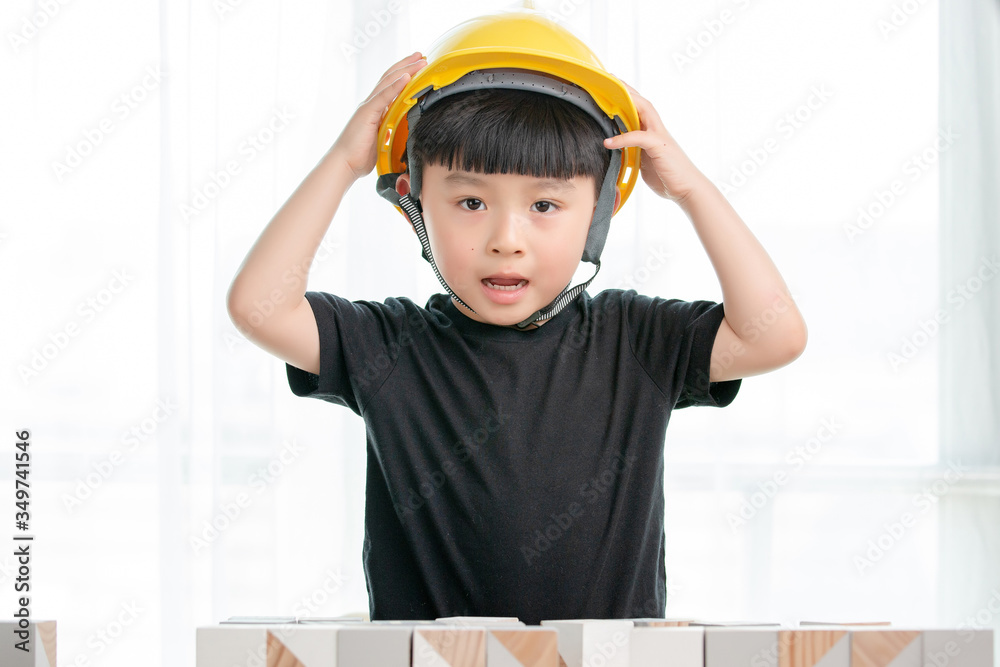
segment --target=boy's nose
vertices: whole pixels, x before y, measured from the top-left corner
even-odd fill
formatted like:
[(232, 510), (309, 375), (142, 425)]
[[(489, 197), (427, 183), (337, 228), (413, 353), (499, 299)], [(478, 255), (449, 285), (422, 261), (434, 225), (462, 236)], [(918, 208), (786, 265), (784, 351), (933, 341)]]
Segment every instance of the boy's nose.
[(524, 252), (524, 243), (522, 229), (525, 222), (521, 216), (511, 212), (499, 212), (496, 218), (488, 244), (487, 249), (490, 254), (509, 255)]

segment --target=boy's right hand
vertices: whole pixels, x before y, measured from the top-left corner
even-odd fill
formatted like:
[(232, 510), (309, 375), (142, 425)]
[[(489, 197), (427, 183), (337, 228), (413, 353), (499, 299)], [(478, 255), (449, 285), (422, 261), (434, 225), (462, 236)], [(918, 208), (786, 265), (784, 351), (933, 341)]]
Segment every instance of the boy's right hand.
[(331, 149), (343, 159), (357, 180), (372, 171), (376, 164), (377, 156), (378, 130), (384, 115), (390, 105), (416, 72), (428, 64), (418, 51), (391, 66), (382, 77), (369, 97), (360, 104)]

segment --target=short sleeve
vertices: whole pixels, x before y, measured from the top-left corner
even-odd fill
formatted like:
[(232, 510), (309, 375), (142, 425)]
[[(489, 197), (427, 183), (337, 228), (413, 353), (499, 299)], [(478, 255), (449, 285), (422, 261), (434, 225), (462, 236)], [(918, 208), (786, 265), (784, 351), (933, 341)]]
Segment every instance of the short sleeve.
[(634, 356), (664, 395), (675, 401), (674, 409), (698, 405), (718, 407), (725, 407), (733, 401), (741, 385), (740, 379), (717, 382), (709, 382), (712, 350), (717, 333), (724, 317), (723, 303), (709, 301), (688, 301), (645, 296), (630, 290), (622, 294), (625, 319)]
[(399, 347), (392, 342), (399, 341), (405, 331), (405, 308), (399, 299), (389, 299), (384, 303), (369, 301), (351, 301), (329, 293), (308, 291), (304, 295), (311, 307), (317, 324), (320, 346), (320, 371), (318, 375), (286, 363), (286, 373), (290, 389), (296, 396), (314, 398), (345, 406), (360, 415), (368, 401), (391, 371), (399, 355), (392, 352)]

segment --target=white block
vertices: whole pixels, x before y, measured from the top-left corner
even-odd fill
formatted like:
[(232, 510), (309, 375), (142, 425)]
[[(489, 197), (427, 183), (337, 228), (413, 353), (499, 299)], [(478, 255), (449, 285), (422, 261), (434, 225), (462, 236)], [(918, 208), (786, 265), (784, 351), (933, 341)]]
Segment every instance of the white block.
[(774, 626), (706, 626), (705, 631), (705, 667), (778, 667), (778, 628)]
[[(0, 667), (56, 667), (56, 621), (52, 620), (45, 621), (28, 619), (24, 628), (16, 620), (0, 620)], [(25, 650), (17, 647), (22, 646)]]
[(411, 667), (411, 644), (414, 625), (385, 625), (363, 624), (356, 627), (343, 627), (338, 630), (338, 645), (337, 664), (341, 667)]
[(994, 667), (994, 642), (992, 629), (938, 629), (923, 631), (924, 667)]
[(629, 639), (633, 628), (632, 620), (573, 619), (575, 620), (543, 620), (540, 625), (555, 628), (559, 634), (558, 643), (560, 656), (567, 667), (630, 667)]
[(652, 666), (663, 667), (704, 667), (704, 627), (682, 627), (635, 627), (632, 631), (630, 641), (630, 653), (632, 665), (638, 667)]

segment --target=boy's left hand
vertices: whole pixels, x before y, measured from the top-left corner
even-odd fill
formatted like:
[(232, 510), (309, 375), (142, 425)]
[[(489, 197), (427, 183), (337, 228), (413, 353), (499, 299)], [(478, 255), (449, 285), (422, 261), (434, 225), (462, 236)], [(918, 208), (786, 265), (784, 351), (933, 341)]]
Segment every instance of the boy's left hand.
[(604, 145), (610, 149), (634, 146), (641, 148), (640, 172), (647, 185), (658, 195), (681, 204), (685, 202), (699, 179), (704, 177), (668, 132), (652, 104), (627, 83), (622, 82), (630, 93), (638, 112), (641, 129), (621, 134), (605, 140)]

